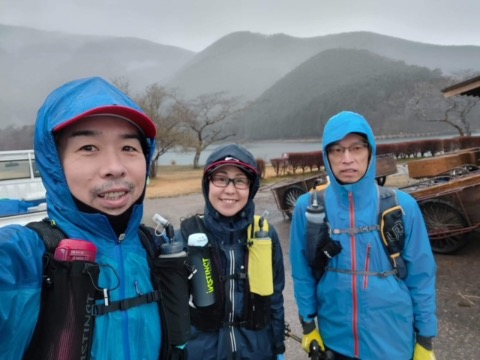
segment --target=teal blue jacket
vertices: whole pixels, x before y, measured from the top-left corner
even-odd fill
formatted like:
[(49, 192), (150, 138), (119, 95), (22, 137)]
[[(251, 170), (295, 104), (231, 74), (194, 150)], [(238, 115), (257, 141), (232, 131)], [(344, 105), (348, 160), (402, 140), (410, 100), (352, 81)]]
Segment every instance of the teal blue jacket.
[[(436, 267), (423, 217), (415, 199), (405, 192), (398, 191), (398, 200), (404, 211), (406, 242), (402, 256), (406, 263), (408, 274), (403, 281), (393, 276), (383, 277), (355, 274), (355, 272), (383, 272), (392, 270), (378, 231), (364, 232), (355, 235), (343, 234), (331, 235), (332, 239), (339, 241), (343, 248), (340, 254), (330, 260), (329, 267), (346, 271), (327, 271), (317, 284), (305, 259), (306, 240), (306, 220), (305, 213), (310, 197), (309, 193), (302, 195), (296, 203), (291, 226), (291, 240), (290, 255), (295, 297), (300, 314), (305, 321), (312, 314), (317, 317), (322, 338), (327, 346), (344, 355), (364, 359), (376, 359), (403, 360), (412, 358), (416, 332), (424, 336), (436, 336), (437, 330), (435, 281), (436, 277)], [(375, 159), (375, 141), (371, 128), (363, 117), (351, 112), (343, 112), (329, 120), (325, 128), (323, 142), (324, 163), (331, 182), (324, 194), (328, 220), (332, 229), (344, 229), (375, 225), (378, 221), (378, 191), (375, 181), (375, 161), (371, 161), (364, 177), (356, 183), (344, 185), (337, 182), (331, 170), (325, 149), (328, 145), (342, 139), (348, 134), (354, 132), (365, 135), (372, 150), (371, 159)]]
[[(99, 281), (100, 287), (111, 289), (110, 296), (113, 301), (136, 296), (138, 291), (145, 293), (153, 290), (147, 256), (138, 235), (138, 230), (143, 214), (143, 204), (135, 205), (124, 235), (118, 238), (105, 215), (86, 213), (79, 211), (68, 188), (52, 132), (55, 127), (89, 110), (100, 106), (117, 104), (141, 110), (128, 98), (99, 78), (92, 78), (67, 84), (52, 93), (38, 113), (35, 136), (35, 156), (47, 193), (47, 208), (49, 218), (54, 220), (61, 230), (71, 238), (83, 239), (93, 242), (98, 249), (97, 262), (111, 266), (116, 271), (101, 271)], [(16, 224), (0, 228), (0, 307), (0, 359), (5, 360), (17, 360), (21, 358), (31, 339), (38, 318), (43, 275), (42, 256), (45, 251), (44, 243), (33, 230)], [(92, 359), (145, 359), (158, 360), (160, 352), (162, 330), (157, 302), (121, 311), (115, 311), (96, 318), (92, 351)], [(148, 139), (153, 152), (155, 139)]]

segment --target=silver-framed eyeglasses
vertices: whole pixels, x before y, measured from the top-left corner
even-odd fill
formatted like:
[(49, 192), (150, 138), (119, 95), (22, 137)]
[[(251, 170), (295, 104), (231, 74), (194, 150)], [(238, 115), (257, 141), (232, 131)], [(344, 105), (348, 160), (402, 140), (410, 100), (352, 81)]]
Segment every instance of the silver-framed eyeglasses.
[(233, 184), (236, 189), (244, 190), (242, 189), (248, 189), (250, 185), (250, 181), (247, 177), (229, 178), (225, 176), (219, 175), (214, 175), (209, 178), (213, 185), (214, 185), (221, 188), (226, 188), (230, 183), (234, 183)]
[(364, 142), (357, 142), (347, 147), (343, 147), (338, 145), (334, 145), (330, 147), (327, 149), (328, 153), (328, 155), (332, 157), (333, 158), (338, 159), (342, 158), (347, 150), (351, 155), (356, 156), (363, 154), (368, 148), (369, 147), (368, 143)]

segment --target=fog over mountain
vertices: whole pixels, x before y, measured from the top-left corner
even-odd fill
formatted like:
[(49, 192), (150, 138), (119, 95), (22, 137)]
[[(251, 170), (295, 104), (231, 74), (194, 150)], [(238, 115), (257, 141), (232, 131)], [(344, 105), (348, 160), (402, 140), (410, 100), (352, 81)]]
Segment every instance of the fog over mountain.
[[(2, 72), (0, 79), (0, 127), (33, 124), (39, 106), (50, 91), (61, 84), (75, 78), (98, 75), (110, 80), (120, 77), (128, 80), (132, 91), (142, 91), (147, 86), (155, 83), (177, 89), (186, 96), (192, 96), (221, 91), (248, 101), (256, 100), (292, 72), (326, 50), (339, 48), (364, 50), (395, 61), (402, 61), (407, 65), (423, 66), (431, 70), (438, 69), (445, 73), (477, 68), (480, 61), (480, 46), (443, 46), (420, 43), (368, 32), (357, 32), (337, 34), (308, 38), (298, 38), (282, 34), (269, 35), (247, 32), (235, 32), (221, 38), (199, 53), (180, 48), (129, 37), (116, 37), (81, 35), (42, 31), (23, 27), (0, 25), (0, 68)], [(314, 78), (323, 73), (322, 63), (308, 67), (310, 73), (305, 76)], [(327, 83), (321, 89), (328, 93)], [(287, 96), (290, 89), (282, 86)], [(292, 101), (286, 96), (282, 101)]]
[(360, 113), (366, 117), (377, 135), (389, 135), (402, 133), (413, 133), (444, 132), (450, 130), (445, 124), (436, 124), (433, 131), (431, 123), (421, 122), (406, 111), (406, 103), (414, 91), (415, 85), (421, 81), (432, 81), (440, 78), (440, 71), (392, 60), (366, 50), (336, 48), (323, 51), (309, 59), (289, 73), (261, 95), (237, 120), (237, 134), (244, 139), (291, 139), (320, 137), (326, 121), (335, 114), (343, 110), (348, 110)]
[(0, 68), (2, 72), (0, 79), (0, 106), (1, 126), (33, 124), (38, 108), (51, 90), (67, 81), (77, 78), (99, 75), (109, 80), (122, 77), (128, 80), (132, 91), (143, 91), (147, 85), (158, 82), (165, 82), (196, 54), (188, 50), (171, 46), (167, 46), (140, 39), (96, 36), (74, 35), (57, 32), (48, 32), (27, 28), (0, 25)]
[(269, 36), (247, 32), (236, 32), (222, 38), (198, 54), (168, 82), (169, 86), (182, 88), (188, 96), (196, 96), (202, 93), (228, 90), (233, 95), (239, 96), (252, 101), (281, 78), (305, 61), (324, 50), (337, 48), (362, 49), (396, 60), (401, 60), (408, 64), (423, 66), (433, 69), (440, 69), (447, 74), (467, 69), (477, 69), (480, 62), (480, 46), (445, 46), (425, 44), (367, 32), (346, 33), (310, 38), (297, 38), (281, 34)]

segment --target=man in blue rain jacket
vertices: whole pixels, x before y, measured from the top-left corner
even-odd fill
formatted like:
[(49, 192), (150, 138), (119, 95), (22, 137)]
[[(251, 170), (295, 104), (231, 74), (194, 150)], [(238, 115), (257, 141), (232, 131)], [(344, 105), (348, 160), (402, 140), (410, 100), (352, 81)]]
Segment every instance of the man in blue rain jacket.
[(433, 337), (437, 335), (436, 301), (435, 279), (436, 268), (422, 214), (415, 200), (405, 192), (397, 191), (398, 204), (402, 207), (405, 236), (405, 243), (401, 256), (406, 266), (407, 276), (401, 280), (393, 271), (378, 229), (373, 230), (378, 223), (379, 195), (375, 180), (376, 168), (376, 147), (373, 133), (367, 121), (360, 114), (344, 111), (331, 118), (325, 126), (323, 137), (323, 157), (330, 184), (325, 190), (324, 197), (328, 225), (330, 230), (329, 241), (339, 248), (339, 253), (329, 259), (325, 272), (318, 282), (307, 262), (306, 210), (311, 198), (311, 193), (303, 194), (296, 203), (291, 226), (291, 246), (290, 253), (295, 297), (304, 331), (303, 346), (307, 352), (312, 341), (316, 340), (322, 348), (332, 349), (336, 359), (392, 360), (423, 359), (435, 359), (431, 344)]
[[(167, 332), (162, 313), (156, 300), (141, 302), (141, 294), (154, 294), (147, 254), (138, 234), (142, 218), (147, 176), (155, 146), (156, 126), (129, 97), (101, 78), (95, 77), (70, 82), (52, 92), (39, 110), (35, 127), (34, 145), (36, 162), (46, 189), (48, 217), (68, 238), (86, 240), (96, 247), (96, 263), (101, 264), (97, 287), (104, 290), (105, 299), (96, 302), (108, 306), (125, 299), (137, 299), (121, 303), (118, 309), (95, 318), (90, 354), (82, 354), (82, 358), (106, 359), (152, 359), (166, 358), (167, 348), (165, 338)], [(30, 344), (39, 318), (42, 289), (43, 263), (42, 258), (47, 248), (37, 232), (21, 225), (10, 225), (0, 229), (0, 335), (0, 358), (16, 360), (23, 358)], [(48, 339), (49, 331), (44, 331), (42, 342), (48, 348), (64, 338)], [(39, 358), (38, 349), (33, 349), (29, 358)], [(55, 325), (58, 319), (51, 314), (48, 324)], [(60, 353), (48, 359), (66, 357)]]

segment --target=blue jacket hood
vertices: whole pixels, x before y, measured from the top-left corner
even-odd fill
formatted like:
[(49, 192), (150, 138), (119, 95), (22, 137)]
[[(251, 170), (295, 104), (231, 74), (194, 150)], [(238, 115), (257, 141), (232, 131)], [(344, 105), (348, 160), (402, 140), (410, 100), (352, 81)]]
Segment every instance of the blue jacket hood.
[[(50, 218), (55, 220), (62, 229), (67, 232), (69, 236), (74, 236), (76, 227), (84, 227), (83, 231), (92, 226), (98, 231), (98, 225), (108, 225), (107, 217), (97, 214), (90, 214), (82, 213), (78, 210), (67, 184), (65, 176), (55, 142), (54, 131), (63, 125), (75, 119), (81, 118), (83, 114), (87, 114), (98, 108), (106, 108), (113, 109), (118, 107), (144, 116), (142, 111), (131, 99), (109, 83), (98, 77), (93, 77), (70, 82), (53, 91), (47, 98), (39, 110), (37, 116), (34, 139), (34, 146), (36, 163), (47, 191), (47, 209)], [(148, 148), (147, 161), (147, 175), (149, 170), (155, 146), (155, 139), (151, 137), (145, 139)], [(144, 205), (135, 205), (140, 209), (134, 211), (137, 225), (140, 223)], [(105, 227), (110, 230), (110, 225)]]

